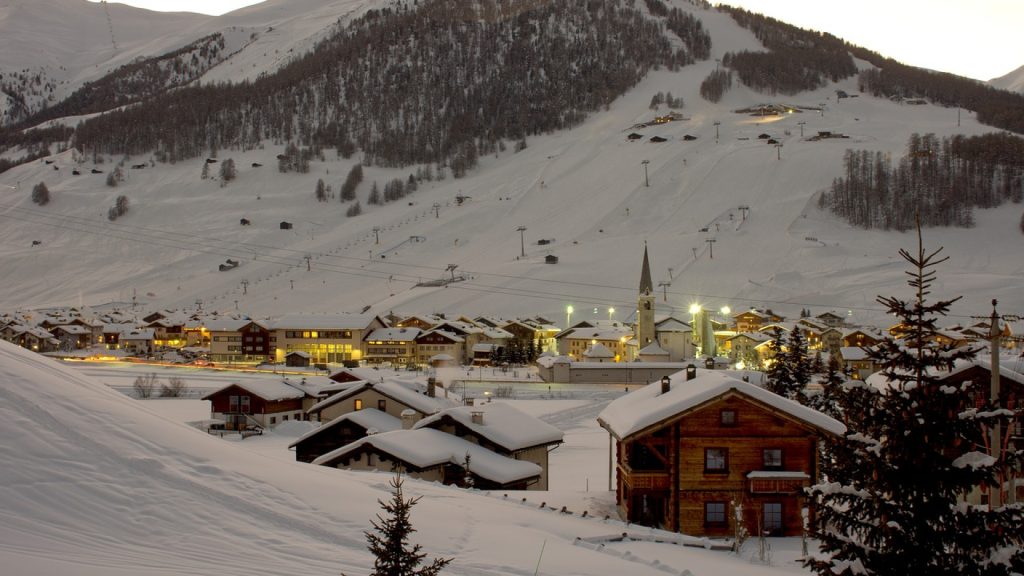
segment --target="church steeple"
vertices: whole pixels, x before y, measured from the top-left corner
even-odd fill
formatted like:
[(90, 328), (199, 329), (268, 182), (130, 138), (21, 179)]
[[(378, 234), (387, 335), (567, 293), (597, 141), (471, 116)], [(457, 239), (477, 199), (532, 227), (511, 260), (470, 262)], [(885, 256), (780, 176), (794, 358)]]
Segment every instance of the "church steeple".
[(655, 298), (653, 290), (647, 247), (645, 242), (642, 268), (638, 299), (636, 331), (636, 336), (639, 350), (643, 348), (654, 341), (656, 337), (654, 318), (654, 308)]
[(641, 296), (651, 295), (653, 292), (653, 285), (651, 277), (647, 248), (646, 242), (645, 242), (643, 259), (641, 276), (639, 290)]

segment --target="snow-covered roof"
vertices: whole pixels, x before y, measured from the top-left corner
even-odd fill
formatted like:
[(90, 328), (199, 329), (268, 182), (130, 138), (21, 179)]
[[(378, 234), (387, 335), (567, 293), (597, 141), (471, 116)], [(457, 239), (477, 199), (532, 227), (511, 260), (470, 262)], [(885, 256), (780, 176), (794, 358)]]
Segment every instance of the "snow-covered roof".
[[(474, 433), (510, 451), (514, 451), (541, 445), (560, 443), (563, 439), (563, 431), (504, 402), (491, 402), (476, 406), (462, 406), (451, 408), (424, 418), (415, 424), (414, 428), (431, 427), (447, 418), (454, 420)], [(482, 412), (482, 424), (473, 423), (473, 412)]]
[(730, 392), (738, 393), (818, 428), (834, 434), (843, 434), (846, 429), (842, 423), (817, 411), (719, 371), (700, 371), (693, 380), (686, 381), (685, 371), (671, 376), (671, 389), (662, 395), (660, 382), (645, 386), (615, 400), (598, 415), (600, 424), (620, 439), (626, 438), (662, 421), (695, 408), (706, 402)]
[(638, 352), (639, 355), (648, 356), (668, 356), (671, 354), (658, 345), (657, 341), (653, 341)]
[(366, 329), (378, 316), (371, 314), (286, 314), (269, 321), (269, 329), (306, 329), (310, 330), (351, 329)]
[(153, 340), (155, 337), (155, 332), (152, 328), (140, 329), (133, 329), (127, 328), (122, 331), (120, 338), (122, 340)]
[(584, 350), (583, 356), (590, 358), (614, 358), (614, 353), (601, 343), (595, 343), (585, 351)]
[(208, 332), (237, 332), (244, 326), (250, 322), (249, 320), (220, 319), (206, 321), (203, 325)]
[(366, 409), (346, 413), (302, 435), (289, 445), (289, 449), (308, 439), (325, 432), (345, 422), (352, 422), (367, 430), (376, 429), (379, 433), (402, 429), (402, 421), (398, 418), (374, 408), (364, 408)]
[(456, 359), (449, 354), (443, 353), (439, 353), (430, 357), (429, 360), (430, 362), (445, 361), (453, 361)]
[(52, 330), (60, 330), (68, 334), (75, 335), (86, 335), (91, 334), (91, 330), (84, 326), (73, 324), (66, 324), (64, 325), (55, 326)]
[(867, 352), (865, 349), (858, 347), (840, 347), (839, 353), (843, 360), (848, 361), (859, 361), (864, 360), (868, 357)]
[(655, 324), (655, 328), (656, 332), (692, 332), (692, 327), (687, 323), (672, 317), (669, 317)]
[(472, 350), (473, 353), (477, 353), (479, 352), (483, 353), (487, 353), (491, 352), (498, 347), (496, 344), (488, 343), (478, 343), (473, 345)]
[(444, 398), (432, 397), (418, 393), (396, 382), (385, 381), (383, 382), (365, 382), (352, 387), (342, 392), (333, 395), (321, 401), (309, 408), (308, 413), (316, 413), (339, 402), (357, 395), (367, 390), (371, 389), (378, 393), (388, 397), (423, 414), (432, 414), (452, 406), (452, 402)]
[(439, 334), (452, 341), (456, 343), (464, 342), (464, 338), (452, 332), (440, 329), (433, 328), (429, 330), (424, 332), (419, 335), (417, 339), (428, 336), (428, 335)]
[(233, 386), (239, 387), (265, 400), (274, 401), (304, 398), (307, 394), (302, 390), (289, 384), (279, 380), (242, 380), (221, 388), (203, 397), (204, 400), (209, 399), (221, 392)]
[(312, 356), (308, 352), (295, 350), (296, 351), (291, 351), (285, 354), (285, 356), (297, 356), (308, 360)]
[(366, 338), (367, 341), (381, 341), (404, 342), (412, 342), (422, 331), (420, 328), (408, 327), (396, 328), (379, 328), (370, 333)]
[(564, 339), (572, 339), (603, 340), (610, 341), (619, 340), (623, 337), (632, 337), (632, 330), (624, 327), (598, 327), (589, 328), (574, 328), (564, 332), (555, 338)]
[(761, 332), (740, 332), (728, 339), (733, 340), (740, 338), (746, 338), (752, 340), (756, 342), (767, 342), (772, 340), (772, 336), (768, 334)]
[(313, 464), (333, 466), (345, 456), (367, 446), (420, 469), (425, 469), (447, 464), (463, 467), (468, 453), (470, 458), (469, 471), (480, 477), (497, 483), (504, 484), (540, 477), (542, 470), (538, 465), (531, 462), (515, 460), (495, 453), (467, 440), (429, 428), (398, 430), (368, 436), (317, 458)]

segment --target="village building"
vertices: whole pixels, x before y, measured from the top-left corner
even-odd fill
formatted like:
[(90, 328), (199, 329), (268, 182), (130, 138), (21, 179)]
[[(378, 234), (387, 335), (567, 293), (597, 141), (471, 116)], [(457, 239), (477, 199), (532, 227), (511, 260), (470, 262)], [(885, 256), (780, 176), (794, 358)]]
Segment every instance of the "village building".
[(678, 362), (695, 358), (697, 350), (694, 340), (693, 328), (687, 323), (672, 316), (668, 316), (657, 321), (655, 327), (656, 339), (659, 347), (669, 353), (667, 361)]
[(125, 329), (118, 338), (121, 349), (130, 355), (147, 356), (152, 355), (154, 351), (154, 331), (150, 328), (141, 328), (137, 329)]
[[(633, 329), (617, 322), (582, 322), (560, 333), (556, 337), (558, 344), (558, 354), (581, 360), (585, 359), (584, 353), (596, 344), (600, 344), (611, 352), (614, 362), (624, 362), (632, 359), (636, 344)], [(634, 343), (631, 351), (629, 345), (630, 341)]]
[(764, 366), (767, 359), (773, 356), (771, 343), (774, 339), (767, 334), (760, 332), (743, 332), (735, 335), (726, 342), (725, 349), (728, 353), (729, 359), (735, 364), (742, 363), (745, 367), (755, 368)]
[(864, 380), (879, 369), (873, 360), (869, 356), (868, 348), (864, 347), (840, 347), (838, 356), (844, 372), (854, 379), (860, 380)]
[(483, 447), (495, 453), (514, 460), (530, 462), (538, 466), (541, 472), (536, 482), (530, 483), (527, 488), (531, 490), (547, 490), (549, 485), (549, 453), (563, 442), (563, 432), (547, 423), (525, 413), (509, 404), (492, 402), (479, 405), (455, 407), (424, 418), (414, 425), (413, 429), (430, 428), (456, 436)]
[(302, 462), (311, 462), (321, 456), (372, 434), (402, 429), (402, 420), (372, 407), (344, 414), (303, 435), (289, 445), (289, 449), (295, 449), (296, 460)]
[(430, 364), (440, 356), (447, 356), (453, 364), (459, 362), (466, 357), (465, 348), (465, 340), (460, 336), (448, 331), (436, 329), (431, 329), (420, 334), (416, 339), (417, 364)]
[(432, 382), (428, 382), (428, 387), (425, 394), (413, 390), (397, 382), (383, 381), (355, 383), (344, 390), (331, 395), (307, 409), (308, 419), (328, 422), (344, 414), (366, 408), (374, 408), (401, 420), (404, 411), (411, 409), (415, 411), (415, 420), (453, 406), (454, 402), (442, 397), (437, 397), (436, 387)]
[(819, 479), (819, 443), (823, 436), (843, 434), (846, 428), (834, 419), (722, 372), (690, 369), (633, 391), (611, 403), (598, 417), (599, 424), (609, 432), (609, 450), (614, 446), (614, 461), (617, 472), (616, 500), (622, 520), (689, 534), (724, 537), (735, 534), (734, 502), (742, 505), (742, 521), (750, 534), (791, 536), (800, 534), (804, 528), (800, 510), (808, 504), (803, 490)]
[(370, 435), (315, 459), (313, 464), (356, 470), (376, 470), (390, 472), (400, 470), (414, 478), (451, 485), (489, 490), (525, 490), (540, 481), (542, 472), (539, 466), (531, 462), (513, 459), (495, 453), (466, 439), (430, 428), (398, 430)]
[(395, 327), (393, 328), (379, 328), (370, 333), (366, 338), (365, 344), (366, 348), (365, 361), (370, 364), (379, 364), (385, 362), (398, 366), (415, 363), (417, 357), (416, 344), (416, 339), (422, 332), (420, 328)]
[(223, 423), (223, 430), (243, 432), (268, 429), (288, 420), (303, 420), (303, 401), (309, 396), (309, 392), (286, 382), (278, 380), (247, 380), (226, 386), (203, 397), (211, 402), (211, 419)]
[(275, 339), (275, 362), (282, 362), (286, 353), (294, 351), (302, 351), (310, 354), (311, 364), (339, 364), (349, 360), (362, 360), (365, 352), (363, 343), (366, 336), (375, 330), (387, 326), (379, 316), (368, 314), (338, 314), (334, 315), (290, 314), (271, 321), (268, 325)]

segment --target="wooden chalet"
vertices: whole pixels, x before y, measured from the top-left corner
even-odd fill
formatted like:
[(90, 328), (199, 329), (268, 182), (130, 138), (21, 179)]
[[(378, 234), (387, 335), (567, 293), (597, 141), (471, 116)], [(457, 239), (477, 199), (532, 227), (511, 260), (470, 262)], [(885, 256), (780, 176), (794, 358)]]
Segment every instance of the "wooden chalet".
[(612, 402), (597, 419), (616, 442), (615, 461), (618, 473), (616, 500), (622, 520), (689, 534), (726, 537), (734, 534), (736, 520), (732, 502), (742, 504), (743, 521), (750, 534), (797, 535), (802, 531), (801, 510), (807, 503), (802, 490), (817, 480), (819, 473), (818, 443), (823, 435), (845, 433), (845, 427), (834, 419), (754, 385), (715, 371), (701, 371), (692, 368), (630, 393)]
[(375, 470), (393, 472), (400, 469), (413, 478), (459, 486), (471, 486), (480, 489), (525, 490), (540, 480), (541, 471), (539, 466), (531, 462), (517, 460), (497, 454), (466, 439), (430, 428), (399, 430), (370, 435), (315, 459), (313, 464), (356, 470)]
[(307, 409), (308, 419), (328, 422), (342, 415), (367, 408), (374, 408), (400, 419), (405, 410), (412, 409), (416, 414), (416, 420), (450, 407), (454, 404), (444, 398), (436, 398), (436, 387), (429, 383), (425, 394), (418, 392), (398, 383), (386, 381), (378, 382), (354, 382), (344, 390), (329, 396)]
[(305, 434), (288, 446), (296, 451), (296, 460), (302, 462), (313, 462), (316, 458), (363, 438), (371, 434), (401, 429), (403, 425), (401, 420), (374, 408), (366, 408), (362, 410), (347, 413)]
[(270, 380), (266, 381), (247, 381), (231, 384), (207, 395), (201, 399), (211, 401), (211, 420), (223, 422), (222, 429), (230, 431), (247, 432), (260, 432), (264, 429), (271, 428), (284, 421), (303, 419), (303, 401), (309, 395), (306, 391), (285, 382)]
[(548, 490), (549, 453), (564, 441), (562, 431), (505, 403), (487, 403), (482, 405), (455, 407), (425, 418), (414, 424), (414, 429), (431, 428), (460, 437), (502, 456), (516, 460), (534, 463), (542, 470), (536, 482), (530, 484), (528, 490)]

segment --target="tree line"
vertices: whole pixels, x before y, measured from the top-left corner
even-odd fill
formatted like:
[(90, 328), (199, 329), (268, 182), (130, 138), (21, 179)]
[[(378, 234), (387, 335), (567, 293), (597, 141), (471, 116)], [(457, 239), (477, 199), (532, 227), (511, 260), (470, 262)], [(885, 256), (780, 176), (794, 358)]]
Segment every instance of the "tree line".
[(818, 205), (844, 218), (855, 226), (903, 231), (913, 228), (918, 214), (922, 225), (971, 227), (974, 223), (973, 208), (995, 208), (1008, 200), (1018, 204), (1024, 197), (1024, 139), (1005, 133), (994, 133), (978, 136), (955, 136), (939, 139), (933, 134), (912, 134), (908, 141), (906, 155), (894, 165), (889, 155), (881, 152), (847, 150), (843, 159), (844, 175), (835, 179), (829, 190), (820, 196)]
[(250, 82), (185, 88), (158, 94), (152, 100), (86, 121), (77, 127), (74, 142), (80, 149), (111, 154), (137, 154), (156, 149), (169, 162), (201, 155), (205, 150), (226, 148), (255, 149), (262, 141), (363, 150), (363, 163), (390, 166), (433, 163), (450, 164), (455, 176), (474, 166), (480, 155), (495, 152), (506, 141), (522, 141), (526, 136), (572, 127), (637, 83), (652, 66), (679, 67), (691, 57), (685, 48), (673, 49), (658, 24), (627, 2), (591, 0), (580, 5), (566, 0), (523, 5), (506, 0), (481, 2), (429, 0), (414, 8), (378, 8), (341, 27), (305, 56), (271, 74)]
[(756, 90), (772, 94), (780, 93), (789, 95), (822, 87), (828, 81), (834, 82), (853, 76), (858, 71), (845, 42), (830, 34), (801, 29), (772, 18), (738, 8), (722, 5), (720, 9), (728, 12), (739, 25), (750, 30), (768, 50), (764, 52), (743, 51), (725, 53), (721, 64), (733, 69), (744, 85)]

